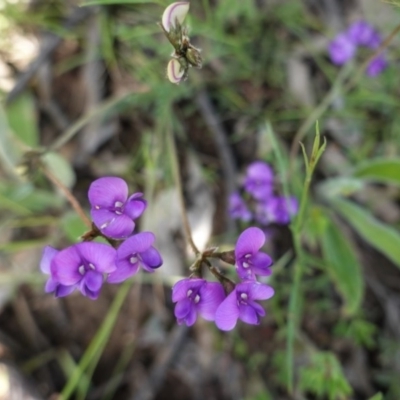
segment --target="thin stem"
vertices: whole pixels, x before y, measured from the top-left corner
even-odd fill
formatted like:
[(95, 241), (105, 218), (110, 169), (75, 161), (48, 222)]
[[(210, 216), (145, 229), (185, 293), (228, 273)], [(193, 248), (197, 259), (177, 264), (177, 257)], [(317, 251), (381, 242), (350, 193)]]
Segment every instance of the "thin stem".
[(85, 224), (90, 228), (92, 228), (92, 223), (83, 210), (77, 200), (66, 186), (52, 173), (42, 164), (41, 168), (43, 172), (50, 181), (57, 187), (61, 190), (76, 212), (80, 217)]
[(167, 139), (170, 153), (173, 172), (174, 177), (181, 209), (182, 219), (185, 237), (187, 242), (190, 246), (197, 257), (200, 253), (200, 252), (193, 240), (190, 227), (189, 221), (187, 216), (186, 209), (183, 196), (182, 183), (181, 177), (179, 169), (178, 159), (176, 147), (175, 140), (172, 133), (172, 129), (169, 127), (165, 130), (167, 130)]

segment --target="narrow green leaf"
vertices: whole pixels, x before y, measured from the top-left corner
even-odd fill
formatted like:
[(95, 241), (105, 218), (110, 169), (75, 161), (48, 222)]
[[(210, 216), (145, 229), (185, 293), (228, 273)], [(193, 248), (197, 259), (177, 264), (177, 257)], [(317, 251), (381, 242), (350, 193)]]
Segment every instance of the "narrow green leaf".
[(379, 392), (369, 399), (370, 400), (383, 400), (383, 396), (381, 392)]
[(76, 180), (75, 173), (70, 163), (64, 158), (59, 154), (54, 152), (50, 152), (45, 154), (42, 158), (43, 162), (47, 165), (48, 168), (66, 187), (71, 188), (74, 184)]
[(343, 216), (346, 220), (357, 232), (365, 241), (380, 251), (387, 257), (397, 266), (400, 268), (400, 232), (397, 230), (377, 220), (370, 212), (358, 205), (346, 200), (337, 198), (329, 200), (336, 211)]
[(400, 186), (400, 158), (389, 159), (380, 158), (378, 159), (369, 160), (360, 164), (353, 172), (354, 177), (362, 178), (367, 181), (389, 183), (394, 184)]
[(321, 232), (320, 239), (324, 258), (328, 265), (328, 271), (334, 282), (345, 303), (345, 312), (349, 315), (354, 315), (358, 310), (363, 299), (364, 285), (361, 267), (352, 247), (351, 244), (336, 225), (331, 220)]

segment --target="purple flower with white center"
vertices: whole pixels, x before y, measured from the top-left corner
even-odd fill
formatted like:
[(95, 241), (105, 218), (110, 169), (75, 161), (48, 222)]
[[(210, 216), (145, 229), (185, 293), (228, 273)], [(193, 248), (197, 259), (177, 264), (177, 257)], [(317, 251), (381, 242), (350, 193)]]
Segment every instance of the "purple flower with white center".
[(272, 265), (272, 259), (268, 254), (259, 251), (265, 242), (265, 235), (263, 231), (256, 227), (250, 227), (242, 232), (237, 241), (235, 248), (236, 270), (239, 276), (243, 280), (256, 280), (256, 275), (265, 276), (269, 276), (272, 272), (269, 267)]
[(208, 282), (203, 279), (195, 278), (188, 278), (180, 281), (175, 284), (172, 289), (172, 301), (176, 303), (174, 312), (177, 319), (178, 324), (184, 323), (188, 326), (192, 326), (195, 322), (197, 318), (197, 314), (199, 314), (205, 319), (209, 321), (214, 321), (215, 317), (215, 313), (218, 307), (225, 298), (225, 293), (221, 284), (216, 282)]
[(238, 192), (233, 192), (229, 197), (229, 201), (228, 212), (232, 219), (238, 219), (247, 222), (251, 220), (252, 215), (243, 199)]
[(162, 259), (158, 251), (152, 246), (155, 240), (154, 234), (150, 232), (142, 232), (132, 236), (126, 240), (118, 247), (115, 262), (116, 266), (116, 270), (109, 275), (106, 282), (113, 283), (120, 283), (137, 273), (140, 266), (146, 271), (152, 273), (156, 269), (162, 265)]
[(387, 66), (387, 61), (384, 55), (381, 54), (371, 60), (368, 65), (366, 69), (367, 76), (374, 77), (380, 74)]
[(133, 232), (135, 225), (133, 220), (139, 217), (143, 213), (147, 206), (147, 202), (142, 197), (142, 193), (135, 193), (128, 198), (128, 187), (126, 183), (123, 179), (116, 177), (104, 177), (96, 180), (90, 185), (88, 195), (91, 206), (91, 216), (94, 223), (105, 236), (116, 239), (124, 238), (128, 236)]
[(298, 213), (298, 202), (295, 197), (291, 197), (287, 198), (283, 196), (274, 196), (264, 202), (257, 203), (255, 217), (257, 221), (261, 224), (265, 225), (269, 224), (274, 223), (282, 225), (288, 224), (293, 216)]
[(215, 322), (217, 327), (224, 331), (232, 330), (236, 325), (238, 318), (247, 324), (256, 325), (260, 324), (260, 318), (265, 315), (265, 309), (255, 301), (260, 300), (266, 300), (270, 298), (274, 295), (274, 290), (270, 286), (253, 281), (238, 283), (235, 288), (220, 305), (217, 310), (215, 316)]
[(273, 172), (270, 166), (264, 162), (260, 161), (257, 161), (250, 164), (247, 169), (246, 174), (244, 181), (244, 187), (247, 192), (252, 195), (255, 199), (260, 200), (268, 198), (272, 194), (273, 188), (273, 183), (274, 177)]
[(342, 65), (346, 63), (353, 58), (356, 52), (357, 45), (351, 40), (348, 34), (344, 33), (339, 33), (330, 43), (328, 49), (331, 61), (337, 65)]
[(365, 21), (360, 20), (355, 22), (349, 27), (347, 32), (348, 36), (352, 42), (356, 45), (366, 46), (372, 48), (376, 48), (373, 46), (379, 46), (380, 42), (380, 37), (377, 31), (372, 25)]
[(56, 297), (64, 297), (72, 293), (75, 289), (77, 285), (71, 285), (67, 286), (61, 284), (51, 276), (50, 268), (52, 261), (59, 251), (50, 246), (46, 246), (43, 250), (42, 257), (40, 263), (40, 267), (41, 271), (45, 274), (50, 275), (45, 285), (45, 293), (54, 293)]
[(116, 250), (109, 245), (95, 242), (81, 242), (60, 251), (53, 257), (50, 268), (52, 278), (58, 283), (66, 286), (77, 285), (83, 295), (95, 300), (99, 295), (101, 287), (103, 283), (103, 274), (108, 274), (114, 272), (116, 268), (115, 264)]

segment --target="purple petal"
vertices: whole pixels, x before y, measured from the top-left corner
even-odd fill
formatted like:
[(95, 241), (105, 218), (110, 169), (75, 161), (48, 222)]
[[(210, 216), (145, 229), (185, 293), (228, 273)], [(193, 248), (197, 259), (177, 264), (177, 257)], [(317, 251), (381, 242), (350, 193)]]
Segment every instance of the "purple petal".
[(111, 238), (117, 239), (121, 239), (127, 237), (133, 232), (135, 225), (131, 218), (124, 214), (120, 215), (110, 212), (106, 210), (95, 210), (91, 209), (91, 214), (93, 221), (103, 234)]
[(100, 293), (100, 290), (96, 291), (91, 291), (85, 284), (83, 280), (82, 280), (79, 285), (79, 288), (82, 294), (92, 300), (96, 300), (98, 297)]
[(46, 282), (44, 291), (47, 293), (52, 293), (56, 291), (58, 285), (59, 286), (60, 286), (58, 282), (51, 277), (46, 281)]
[(249, 289), (250, 298), (254, 300), (265, 300), (270, 298), (273, 297), (274, 293), (274, 289), (271, 287), (267, 285), (256, 282), (252, 282), (247, 285), (249, 285)]
[(253, 308), (257, 314), (261, 317), (265, 316), (266, 313), (265, 312), (264, 308), (259, 304), (254, 301), (249, 301), (249, 306), (253, 307)]
[(103, 276), (102, 274), (95, 271), (88, 271), (85, 275), (83, 279), (84, 283), (89, 290), (94, 292), (95, 291), (99, 291), (103, 283)]
[(342, 65), (346, 63), (353, 58), (356, 52), (356, 46), (349, 37), (346, 33), (341, 33), (334, 38), (329, 45), (328, 51), (332, 62), (337, 65)]
[(93, 209), (94, 208), (110, 208), (114, 207), (116, 202), (126, 203), (125, 202), (128, 196), (128, 187), (126, 183), (123, 179), (116, 177), (103, 177), (94, 181), (90, 186), (88, 193), (89, 201)]
[(198, 311), (202, 317), (206, 320), (210, 321), (214, 321), (216, 311), (219, 306), (225, 298), (225, 293), (223, 287), (220, 283), (214, 282), (207, 282), (200, 290), (201, 301), (198, 304)]
[(94, 266), (96, 271), (102, 273), (109, 273), (113, 272), (116, 268), (115, 262), (116, 252), (114, 248), (107, 244), (92, 242), (83, 242), (75, 245), (79, 254), (80, 254), (81, 258)]
[(50, 274), (50, 269), (51, 261), (52, 261), (54, 257), (59, 251), (54, 248), (50, 246), (46, 246), (43, 250), (42, 257), (40, 263), (40, 268), (42, 272), (46, 274)]
[(258, 325), (260, 322), (260, 318), (259, 316), (253, 307), (249, 305), (240, 305), (239, 308), (239, 317), (243, 322), (254, 325)]
[(124, 213), (132, 219), (136, 219), (136, 218), (140, 217), (145, 210), (147, 206), (147, 201), (142, 198), (143, 194), (141, 193), (136, 193), (132, 195), (131, 195), (125, 204), (124, 209)]
[(215, 316), (215, 322), (217, 327), (222, 330), (227, 331), (232, 330), (235, 326), (237, 322), (239, 315), (239, 309), (237, 303), (237, 294), (235, 290), (229, 294), (226, 298), (220, 305), (216, 311)]
[(369, 46), (376, 41), (377, 32), (374, 27), (365, 21), (356, 21), (349, 27), (347, 32), (350, 39), (357, 45)]
[(189, 313), (184, 320), (185, 324), (190, 327), (191, 326), (196, 322), (197, 318), (197, 313), (194, 307), (192, 307), (189, 312)]
[(370, 61), (366, 69), (367, 76), (374, 77), (380, 74), (387, 66), (387, 62), (384, 55), (379, 55)]
[(251, 259), (253, 265), (251, 267), (253, 272), (257, 275), (263, 276), (267, 276), (271, 275), (272, 271), (269, 267), (272, 265), (272, 261), (271, 257), (267, 254), (262, 252), (257, 252)]
[(158, 268), (162, 265), (163, 261), (160, 254), (154, 247), (150, 247), (149, 249), (141, 253), (142, 262), (142, 266), (146, 271), (150, 272), (154, 272), (154, 269)]
[(187, 278), (177, 282), (172, 288), (172, 300), (173, 302), (177, 302), (186, 298), (187, 298), (187, 294), (188, 290), (198, 290), (207, 282), (203, 279), (193, 278)]
[(235, 253), (236, 259), (241, 258), (247, 254), (256, 254), (265, 242), (265, 236), (262, 230), (256, 227), (251, 227), (243, 231), (239, 237), (236, 244), (235, 249)]
[(253, 267), (250, 266), (246, 268), (243, 267), (243, 264), (240, 259), (236, 264), (236, 271), (238, 275), (241, 280), (255, 280), (256, 278), (256, 276)]
[(193, 306), (193, 305), (192, 301), (188, 298), (184, 298), (183, 300), (177, 302), (176, 306), (175, 307), (174, 313), (177, 319), (185, 319), (190, 312)]
[(50, 268), (52, 277), (61, 284), (69, 286), (69, 285), (73, 285), (80, 281), (82, 277), (78, 270), (82, 263), (81, 257), (77, 250), (77, 245), (73, 245), (58, 252), (54, 257)]
[(128, 260), (130, 259), (124, 259), (122, 260), (118, 260), (116, 261), (117, 269), (108, 276), (107, 281), (107, 282), (112, 283), (119, 283), (124, 281), (129, 278), (135, 274), (136, 274), (139, 269), (139, 262), (137, 262), (133, 264)]
[(75, 290), (76, 286), (76, 285), (67, 286), (63, 285), (58, 285), (58, 286), (55, 292), (55, 296), (58, 297), (65, 297), (72, 293)]
[(257, 180), (268, 181), (272, 182), (274, 177), (273, 172), (273, 171), (269, 165), (264, 162), (260, 161), (255, 161), (248, 166), (246, 176)]
[(247, 222), (251, 220), (252, 215), (243, 199), (242, 198), (239, 193), (235, 192), (230, 195), (228, 208), (229, 214), (233, 219), (239, 219), (245, 222)]
[(154, 234), (150, 232), (142, 232), (132, 236), (127, 239), (121, 244), (117, 250), (117, 255), (118, 259), (122, 259), (138, 253), (143, 253), (151, 247), (154, 242), (155, 238)]

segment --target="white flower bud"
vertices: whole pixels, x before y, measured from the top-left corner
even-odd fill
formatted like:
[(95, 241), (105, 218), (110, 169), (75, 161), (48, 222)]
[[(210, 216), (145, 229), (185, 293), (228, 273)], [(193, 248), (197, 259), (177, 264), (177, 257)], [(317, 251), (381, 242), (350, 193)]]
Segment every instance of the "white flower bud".
[(177, 59), (174, 58), (169, 61), (167, 68), (167, 76), (171, 83), (179, 84), (183, 77), (185, 72), (184, 70)]
[(190, 4), (189, 2), (174, 2), (167, 7), (164, 12), (162, 18), (162, 25), (166, 32), (169, 32), (175, 26), (177, 20), (179, 24), (182, 24), (189, 10)]

